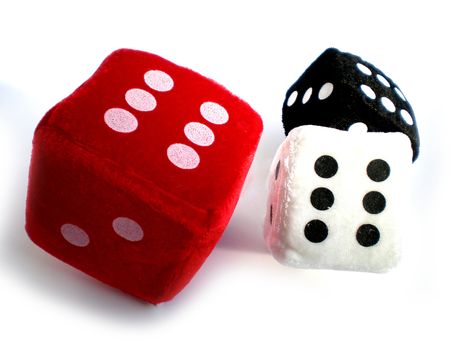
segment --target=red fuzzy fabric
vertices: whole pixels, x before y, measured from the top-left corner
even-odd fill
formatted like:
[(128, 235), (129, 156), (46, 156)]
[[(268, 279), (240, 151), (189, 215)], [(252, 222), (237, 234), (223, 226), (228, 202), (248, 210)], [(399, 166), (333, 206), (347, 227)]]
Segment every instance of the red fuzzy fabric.
[[(44, 250), (80, 270), (106, 283), (151, 303), (158, 303), (172, 299), (190, 280), (201, 266), (221, 236), (237, 203), (244, 180), (252, 161), (262, 130), (261, 118), (247, 104), (213, 81), (152, 54), (132, 50), (122, 49), (113, 53), (104, 61), (95, 74), (72, 94), (49, 111), (37, 127), (34, 137), (27, 202), (26, 229), (31, 239)], [(177, 143), (186, 144), (199, 155), (199, 165), (192, 169), (181, 169), (170, 161), (167, 152), (169, 146)], [(129, 132), (118, 132), (107, 125), (104, 115), (110, 108), (123, 108), (137, 119), (137, 128)], [(190, 122), (202, 123), (211, 130), (215, 138), (212, 145), (198, 145), (190, 141), (184, 133), (184, 126)], [(141, 89), (151, 94), (158, 103), (152, 111), (140, 111), (130, 106), (125, 97), (128, 89)], [(173, 87), (168, 91), (155, 91), (144, 81), (145, 73), (152, 70), (161, 70), (173, 79)], [(222, 124), (210, 122), (201, 115), (200, 106), (207, 101), (222, 105), (228, 113), (228, 121)], [(115, 218), (127, 218), (139, 225), (144, 235), (129, 239), (117, 234), (113, 225)], [(63, 233), (65, 224), (74, 225), (86, 233), (88, 239), (72, 245)]]

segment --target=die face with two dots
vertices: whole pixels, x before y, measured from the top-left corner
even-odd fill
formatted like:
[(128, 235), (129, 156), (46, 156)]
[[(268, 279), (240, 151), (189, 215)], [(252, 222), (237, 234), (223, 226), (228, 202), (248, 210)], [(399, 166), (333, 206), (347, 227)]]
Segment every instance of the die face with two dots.
[(369, 132), (400, 132), (408, 136), (411, 141), (413, 152), (413, 161), (418, 157), (420, 141), (413, 109), (396, 83), (379, 69), (372, 64), (355, 55), (330, 48), (325, 51), (314, 61), (288, 90), (283, 105), (283, 124), (286, 135), (295, 127), (303, 125), (317, 125), (347, 130), (356, 123), (365, 123)]
[(400, 258), (400, 219), (405, 213), (405, 188), (411, 167), (412, 155), (409, 138), (400, 133), (370, 133), (350, 132), (324, 127), (308, 125), (294, 128), (280, 147), (272, 164), (268, 181), (269, 185), (268, 212), (264, 225), (266, 242), (274, 257), (283, 264), (301, 268), (314, 268), (380, 272), (384, 272), (395, 266)]
[(27, 204), (26, 229), (31, 239), (49, 253), (82, 271), (112, 286), (152, 303), (170, 300), (187, 284), (201, 266), (221, 236), (232, 214), (251, 163), (262, 131), (262, 120), (249, 106), (217, 83), (190, 70), (176, 65), (155, 55), (138, 51), (123, 49), (111, 54), (89, 80), (48, 112), (37, 128), (34, 136)]

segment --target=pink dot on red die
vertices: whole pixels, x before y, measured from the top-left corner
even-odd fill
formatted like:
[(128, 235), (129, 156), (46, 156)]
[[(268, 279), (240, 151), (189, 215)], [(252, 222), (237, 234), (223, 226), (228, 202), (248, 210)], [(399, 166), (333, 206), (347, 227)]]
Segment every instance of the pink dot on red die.
[(82, 229), (74, 224), (66, 223), (61, 226), (60, 230), (63, 237), (67, 242), (75, 246), (80, 247), (84, 247), (88, 245), (90, 241), (88, 234)]
[(130, 106), (139, 111), (151, 111), (155, 109), (157, 104), (156, 100), (153, 95), (146, 91), (138, 88), (134, 88), (128, 90), (125, 95), (125, 99)]
[(184, 132), (187, 138), (192, 142), (197, 145), (202, 146), (209, 146), (213, 143), (215, 138), (214, 134), (211, 129), (207, 126), (201, 123), (197, 122), (191, 122), (186, 124), (184, 128)]
[(132, 132), (136, 130), (138, 126), (138, 122), (135, 116), (130, 112), (124, 109), (120, 108), (110, 108), (105, 112), (104, 117), (105, 123), (113, 130), (122, 133), (128, 133)]
[(170, 91), (174, 86), (174, 82), (170, 75), (162, 71), (158, 70), (149, 70), (144, 75), (144, 79), (147, 85), (153, 89), (157, 91), (162, 92)]
[(213, 102), (204, 102), (200, 107), (200, 112), (203, 117), (210, 122), (214, 124), (225, 124), (229, 119), (228, 113), (224, 107), (217, 103)]
[(135, 221), (129, 218), (125, 217), (118, 217), (112, 221), (112, 226), (114, 230), (118, 235), (127, 240), (133, 242), (142, 240), (144, 233), (140, 225)]
[(182, 169), (193, 169), (197, 167), (200, 162), (200, 158), (197, 152), (191, 147), (184, 144), (176, 143), (169, 146), (167, 150), (167, 155), (169, 160), (176, 166)]

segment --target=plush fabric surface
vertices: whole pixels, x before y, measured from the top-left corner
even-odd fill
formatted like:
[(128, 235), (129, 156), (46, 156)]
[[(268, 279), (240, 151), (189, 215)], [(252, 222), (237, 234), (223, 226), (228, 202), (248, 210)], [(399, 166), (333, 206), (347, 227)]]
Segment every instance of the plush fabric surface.
[(49, 111), (37, 127), (34, 137), (27, 202), (26, 229), (31, 239), (44, 250), (82, 271), (104, 282), (151, 303), (157, 303), (170, 300), (189, 282), (211, 251), (223, 232), (237, 203), (244, 180), (252, 161), (262, 130), (261, 118), (247, 104), (213, 81), (155, 55), (143, 52), (123, 49), (111, 54), (88, 81)]
[(283, 123), (286, 135), (295, 127), (303, 125), (320, 125), (347, 131), (354, 123), (365, 123), (369, 131), (376, 132), (400, 132), (406, 134), (411, 141), (413, 152), (413, 161), (418, 157), (420, 143), (416, 120), (411, 106), (402, 92), (395, 82), (376, 67), (357, 56), (332, 48), (327, 50), (314, 61), (288, 90), (283, 106)]
[(274, 257), (283, 264), (303, 268), (316, 268), (382, 272), (396, 266), (400, 255), (400, 235), (405, 229), (399, 222), (404, 222), (407, 191), (406, 187), (412, 160), (411, 140), (402, 133), (351, 132), (325, 127), (308, 125), (292, 129), (278, 150), (271, 166), (269, 181), (268, 211), (264, 225), (264, 233), (267, 244)]

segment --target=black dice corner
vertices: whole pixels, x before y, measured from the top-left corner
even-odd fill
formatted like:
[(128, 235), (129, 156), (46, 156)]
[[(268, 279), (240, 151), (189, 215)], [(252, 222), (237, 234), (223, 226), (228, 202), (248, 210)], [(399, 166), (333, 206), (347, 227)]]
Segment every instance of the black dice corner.
[(294, 128), (303, 125), (316, 125), (346, 130), (356, 123), (364, 123), (369, 132), (401, 132), (407, 135), (411, 141), (413, 152), (413, 162), (417, 158), (419, 151), (419, 137), (415, 117), (412, 108), (399, 88), (393, 81), (380, 70), (373, 65), (352, 54), (341, 52), (334, 48), (330, 48), (321, 54), (306, 70), (287, 92), (283, 107), (283, 115), (282, 120), (286, 135)]

